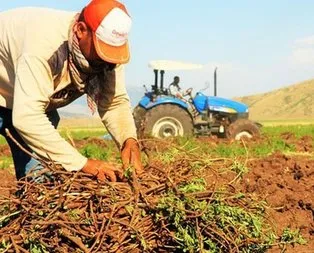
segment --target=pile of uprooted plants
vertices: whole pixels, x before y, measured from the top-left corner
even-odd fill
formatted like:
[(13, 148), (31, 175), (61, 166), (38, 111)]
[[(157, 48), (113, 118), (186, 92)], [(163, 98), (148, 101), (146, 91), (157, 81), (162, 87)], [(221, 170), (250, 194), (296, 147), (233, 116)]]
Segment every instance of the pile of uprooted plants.
[(266, 203), (237, 191), (233, 184), (236, 180), (223, 184), (209, 183), (201, 176), (210, 173), (219, 179), (219, 172), (212, 167), (213, 161), (188, 157), (174, 163), (162, 163), (157, 160), (149, 162), (143, 175), (136, 176), (129, 169), (120, 182), (100, 182), (81, 172), (71, 173), (57, 168), (52, 164), (46, 164), (46, 167), (35, 180), (30, 177), (18, 182), (16, 188), (11, 190), (12, 194), (6, 197), (0, 196), (0, 252), (6, 252), (263, 252), (275, 245), (282, 245), (296, 241), (288, 232), (282, 235), (276, 235), (266, 217)]

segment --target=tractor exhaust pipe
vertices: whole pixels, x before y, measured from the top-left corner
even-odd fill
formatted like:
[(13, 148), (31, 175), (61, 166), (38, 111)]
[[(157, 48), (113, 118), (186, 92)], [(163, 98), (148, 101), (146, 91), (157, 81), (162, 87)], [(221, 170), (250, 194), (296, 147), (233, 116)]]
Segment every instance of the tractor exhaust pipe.
[(157, 92), (158, 82), (158, 70), (154, 69), (155, 79), (154, 85), (153, 89), (155, 93)]
[(160, 78), (161, 76), (160, 83), (160, 89), (163, 93), (164, 78), (164, 75), (165, 71), (163, 70), (161, 70), (160, 73)]
[(214, 73), (214, 96), (217, 96), (217, 68), (216, 66)]

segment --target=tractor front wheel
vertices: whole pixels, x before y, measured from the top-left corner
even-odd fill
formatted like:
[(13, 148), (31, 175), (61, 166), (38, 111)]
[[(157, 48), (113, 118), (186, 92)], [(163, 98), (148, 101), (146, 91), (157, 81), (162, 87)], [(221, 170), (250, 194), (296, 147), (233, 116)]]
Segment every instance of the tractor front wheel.
[(249, 120), (245, 119), (239, 119), (234, 122), (230, 124), (226, 132), (226, 137), (230, 139), (240, 140), (243, 139), (251, 139), (251, 138), (260, 136), (260, 130), (258, 126), (253, 122)]
[(158, 138), (163, 138), (180, 136), (193, 135), (193, 125), (192, 120), (188, 112), (179, 106), (170, 104), (165, 105), (160, 105), (153, 108), (148, 111), (145, 115), (145, 119), (144, 134), (147, 135), (151, 135)]

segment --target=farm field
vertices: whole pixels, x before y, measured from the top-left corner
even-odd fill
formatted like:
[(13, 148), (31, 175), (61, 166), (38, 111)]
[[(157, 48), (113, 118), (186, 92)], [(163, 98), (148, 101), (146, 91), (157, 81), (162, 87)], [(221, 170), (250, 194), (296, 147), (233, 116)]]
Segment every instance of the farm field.
[[(88, 192), (108, 209), (106, 196), (96, 194), (100, 186), (94, 181), (79, 175), (81, 182), (88, 182), (83, 188), (74, 180), (61, 186), (66, 186), (69, 193), (75, 190), (76, 199), (71, 194), (64, 200), (73, 204), (77, 200), (82, 204), (66, 209), (59, 207), (58, 213), (63, 213), (63, 220), (60, 224), (60, 216), (56, 217), (56, 207), (52, 208), (48, 214), (46, 209), (30, 200), (34, 196), (23, 194), (24, 208), (39, 213), (31, 214), (15, 203), (14, 192), (20, 187), (14, 180), (14, 174), (9, 150), (4, 141), (0, 139), (0, 176), (2, 180), (0, 191), (0, 206), (0, 252), (13, 252), (20, 247), (32, 252), (49, 252), (49, 243), (59, 249), (54, 252), (86, 252), (91, 248), (91, 252), (101, 252), (100, 241), (114, 252), (289, 252), (313, 252), (314, 248), (314, 125), (310, 123), (285, 125), (274, 122), (263, 122), (262, 136), (257, 139), (235, 142), (211, 137), (189, 138), (180, 138), (172, 140), (163, 140), (149, 139), (141, 140), (142, 156), (147, 173), (136, 178), (125, 174), (126, 180), (117, 185), (109, 186), (114, 190), (116, 201), (115, 208), (129, 197), (129, 202), (116, 212), (105, 209), (101, 211), (96, 208), (83, 209), (86, 198)], [(106, 131), (97, 127), (89, 129), (60, 128), (61, 134), (73, 144), (85, 156), (109, 161), (121, 165), (117, 148), (111, 140), (101, 140)], [(59, 229), (65, 229), (62, 224), (82, 222), (79, 210), (85, 210), (84, 219), (93, 218), (95, 231), (107, 232), (108, 239), (101, 238), (98, 234), (98, 240), (87, 239), (86, 231), (71, 230), (59, 241), (49, 238)], [(115, 240), (117, 222), (124, 230), (126, 244)], [(18, 236), (24, 233), (28, 227), (28, 235), (34, 239), (23, 243)], [(53, 221), (49, 227), (44, 222), (38, 223), (36, 229), (30, 225), (34, 220)], [(95, 222), (97, 216), (111, 220), (111, 222)], [(57, 191), (50, 185), (45, 183), (46, 191)], [(15, 225), (23, 219), (25, 230)], [(73, 174), (68, 175), (60, 174), (63, 179), (67, 177), (72, 178)], [(59, 202), (52, 197), (48, 202)], [(169, 244), (169, 248), (157, 247)], [(35, 187), (28, 186), (37, 194)], [(73, 235), (81, 240), (73, 240)], [(11, 236), (6, 235), (9, 230)], [(73, 220), (74, 211), (76, 219)], [(71, 214), (72, 220), (68, 220)]]

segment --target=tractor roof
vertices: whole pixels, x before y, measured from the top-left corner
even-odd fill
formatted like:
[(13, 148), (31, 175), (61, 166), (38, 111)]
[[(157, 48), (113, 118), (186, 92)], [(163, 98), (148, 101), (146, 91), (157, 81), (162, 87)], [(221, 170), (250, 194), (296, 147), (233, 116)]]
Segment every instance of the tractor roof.
[(150, 61), (148, 66), (156, 70), (186, 70), (199, 69), (203, 67), (203, 65), (199, 64), (188, 63), (184, 62), (177, 61), (163, 60), (153, 60), (155, 61)]

